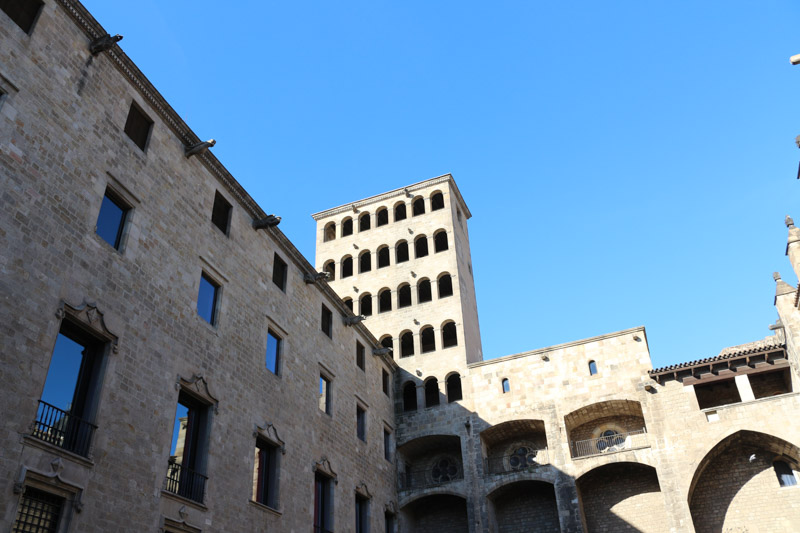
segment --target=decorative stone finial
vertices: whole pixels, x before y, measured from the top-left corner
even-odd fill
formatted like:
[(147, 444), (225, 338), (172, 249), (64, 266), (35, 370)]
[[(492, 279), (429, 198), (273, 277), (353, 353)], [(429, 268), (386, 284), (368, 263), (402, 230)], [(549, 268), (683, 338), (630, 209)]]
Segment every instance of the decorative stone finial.
[(780, 276), (779, 272), (773, 272), (773, 278), (775, 282), (777, 282), (781, 280), (781, 276)]
[(795, 142), (799, 149), (800, 147), (800, 135), (799, 135), (795, 138)]
[(791, 228), (794, 227), (794, 223), (792, 218), (788, 215), (785, 218), (785, 226), (786, 224), (787, 228)]

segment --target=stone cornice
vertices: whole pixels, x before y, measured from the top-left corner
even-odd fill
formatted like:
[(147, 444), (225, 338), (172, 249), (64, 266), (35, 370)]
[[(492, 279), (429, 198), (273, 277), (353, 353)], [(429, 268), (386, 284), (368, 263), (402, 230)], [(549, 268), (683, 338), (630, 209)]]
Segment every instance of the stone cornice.
[(467, 219), (471, 218), (471, 213), (465, 202), (455, 181), (451, 174), (445, 174), (377, 195), (346, 204), (331, 208), (311, 215), (317, 221), (330, 216), (352, 211), (354, 206), (357, 208), (383, 201), (398, 196), (405, 196), (406, 191), (410, 192), (418, 190), (441, 183), (449, 182), (451, 188), (463, 210), (464, 214)]

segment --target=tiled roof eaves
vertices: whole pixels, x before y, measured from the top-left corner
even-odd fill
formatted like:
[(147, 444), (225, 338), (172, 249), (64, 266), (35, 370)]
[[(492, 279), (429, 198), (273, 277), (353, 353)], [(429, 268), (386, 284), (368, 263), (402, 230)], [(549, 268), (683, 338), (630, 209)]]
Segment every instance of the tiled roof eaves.
[(785, 349), (785, 343), (776, 343), (765, 345), (755, 346), (728, 353), (722, 353), (716, 356), (677, 364), (651, 370), (647, 373), (652, 377), (659, 375), (692, 368), (715, 362), (763, 352), (768, 352), (780, 349)]

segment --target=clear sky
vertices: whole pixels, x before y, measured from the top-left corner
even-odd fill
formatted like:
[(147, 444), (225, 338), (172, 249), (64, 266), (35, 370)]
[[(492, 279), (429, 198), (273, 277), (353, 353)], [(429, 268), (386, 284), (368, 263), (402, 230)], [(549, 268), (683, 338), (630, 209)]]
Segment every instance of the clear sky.
[(310, 213), (446, 173), (453, 174), (472, 212), (469, 227), (485, 358), (496, 357), (645, 324), (655, 367), (717, 354), (723, 347), (763, 338), (775, 319), (773, 270), (797, 283), (785, 256), (785, 214), (800, 216), (796, 175), (800, 152), (792, 141), (800, 131), (800, 67), (791, 67), (788, 56), (800, 52), (800, 3), (785, 1), (517, 1), (212, 2), (86, 1), (86, 6), (111, 34), (123, 34), (122, 47), (200, 137), (218, 139), (213, 152), (267, 212), (282, 216), (281, 228), (313, 264), (315, 229)]

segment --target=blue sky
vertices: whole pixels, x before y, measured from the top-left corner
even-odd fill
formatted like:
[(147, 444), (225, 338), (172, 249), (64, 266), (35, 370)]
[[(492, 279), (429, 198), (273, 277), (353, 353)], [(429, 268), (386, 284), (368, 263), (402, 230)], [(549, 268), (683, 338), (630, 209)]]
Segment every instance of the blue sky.
[(645, 324), (655, 367), (716, 354), (722, 347), (763, 338), (774, 320), (772, 271), (779, 270), (790, 283), (797, 282), (785, 257), (785, 214), (799, 215), (795, 177), (800, 153), (792, 141), (800, 131), (800, 67), (791, 67), (787, 57), (800, 51), (800, 5), (788, 1), (456, 2), (238, 2), (234, 4), (142, 1), (135, 3), (88, 1), (84, 3), (109, 32), (125, 35), (120, 45), (201, 138), (218, 139), (213, 151), (265, 210), (283, 217), (281, 229), (313, 263), (315, 228), (311, 213), (448, 172), (453, 174), (472, 212), (469, 229), (485, 358), (491, 358)]

